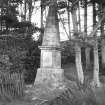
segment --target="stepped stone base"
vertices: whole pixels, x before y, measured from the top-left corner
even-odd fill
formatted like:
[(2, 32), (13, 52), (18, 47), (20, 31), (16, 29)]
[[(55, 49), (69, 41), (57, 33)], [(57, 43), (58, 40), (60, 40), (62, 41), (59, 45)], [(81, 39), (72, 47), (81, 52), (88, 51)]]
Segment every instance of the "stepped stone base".
[(46, 87), (53, 89), (54, 89), (64, 86), (64, 70), (63, 69), (53, 68), (39, 68), (37, 72), (37, 74), (34, 85), (44, 85), (42, 84), (46, 85)]

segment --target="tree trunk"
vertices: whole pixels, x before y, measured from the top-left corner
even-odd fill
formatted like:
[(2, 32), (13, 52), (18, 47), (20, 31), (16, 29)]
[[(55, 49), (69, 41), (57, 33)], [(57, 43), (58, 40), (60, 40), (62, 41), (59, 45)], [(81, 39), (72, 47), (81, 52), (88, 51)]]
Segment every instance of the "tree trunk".
[[(102, 65), (101, 66), (103, 70), (105, 67), (105, 39), (102, 39), (101, 42), (101, 59), (102, 57), (101, 61)], [(101, 34), (101, 35), (103, 38), (105, 34), (104, 29), (104, 21), (102, 21), (101, 24), (100, 28)], [(102, 6), (102, 4), (99, 5), (99, 11), (100, 9), (103, 14), (105, 11), (104, 12), (105, 8), (105, 7)], [(100, 13), (99, 18), (101, 21), (102, 15), (102, 14)]]
[(96, 4), (94, 0), (93, 1), (93, 30), (94, 30), (96, 23)]
[(78, 20), (79, 28), (79, 32), (81, 32), (81, 14), (80, 11), (81, 13), (80, 8), (80, 4), (78, 0)]
[(72, 19), (73, 25), (74, 34), (76, 34), (77, 36), (78, 30), (78, 25), (77, 18), (76, 9), (75, 8), (71, 11), (72, 15)]
[[(98, 87), (100, 87), (99, 72), (99, 61), (98, 48), (98, 43), (96, 39), (93, 41), (95, 41), (93, 49), (94, 59), (94, 65), (93, 78), (93, 86)], [(103, 16), (101, 20), (99, 20), (99, 21), (96, 26), (96, 4), (94, 0), (93, 2), (93, 34), (90, 35), (97, 37), (96, 36), (96, 34), (95, 34), (97, 31), (98, 27), (101, 23), (104, 17)]]
[(43, 36), (44, 32), (43, 33), (44, 29), (43, 20), (43, 15), (44, 9), (43, 0), (41, 0), (41, 12), (40, 10), (41, 14), (41, 19), (40, 17), (41, 21), (41, 29), (42, 29), (39, 39), (40, 42), (42, 43)]
[(100, 87), (99, 73), (99, 62), (98, 49), (98, 43), (99, 42), (95, 41), (95, 45), (93, 49), (94, 55), (94, 66), (93, 79), (93, 83), (95, 87)]
[(24, 21), (26, 21), (26, 16), (27, 8), (26, 4), (27, 6), (26, 0), (24, 0)]
[[(82, 65), (81, 58), (81, 48), (78, 44), (80, 43), (75, 43), (75, 62), (77, 71), (78, 79), (79, 83), (83, 84), (84, 82), (84, 78)], [(73, 24), (74, 35), (76, 39), (78, 36), (78, 28), (77, 15), (76, 13), (77, 9), (75, 6), (72, 11), (71, 10)]]
[[(1, 18), (3, 15), (3, 9), (1, 7)], [(1, 32), (2, 30), (2, 20), (0, 21), (1, 23)]]
[(68, 16), (68, 27), (69, 39), (71, 39), (71, 35), (70, 24), (70, 11), (69, 13), (70, 4), (68, 0), (67, 14)]
[(87, 35), (87, 0), (85, 0), (85, 4), (84, 11), (84, 32), (86, 38)]
[(86, 63), (86, 70), (92, 69), (91, 68), (90, 59), (90, 48), (88, 46), (86, 49), (85, 47), (85, 51)]
[(102, 66), (103, 70), (105, 67), (105, 39), (102, 39), (101, 45), (102, 43), (101, 52), (102, 62)]
[(28, 6), (29, 4), (29, 22), (31, 22), (32, 10), (32, 0), (30, 0)]
[(75, 43), (75, 60), (77, 72), (79, 82), (82, 84), (84, 83), (84, 77), (82, 65), (81, 58), (81, 47), (77, 44), (79, 43)]
[[(85, 5), (84, 10), (84, 37), (87, 37), (87, 0), (83, 1), (85, 2), (85, 4), (84, 7)], [(85, 47), (85, 51), (86, 63), (86, 70), (90, 69), (90, 48), (88, 46), (86, 49)]]

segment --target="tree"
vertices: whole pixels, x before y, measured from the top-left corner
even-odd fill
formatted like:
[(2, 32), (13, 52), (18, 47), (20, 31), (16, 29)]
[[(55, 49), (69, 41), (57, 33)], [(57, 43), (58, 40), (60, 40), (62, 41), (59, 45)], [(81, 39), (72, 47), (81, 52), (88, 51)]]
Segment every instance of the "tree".
[(98, 43), (96, 39), (93, 50), (94, 56), (94, 65), (93, 78), (93, 85), (97, 87), (100, 87), (99, 72), (99, 61), (98, 48)]
[[(101, 59), (102, 63), (102, 69), (104, 69), (105, 67), (105, 40), (104, 36), (105, 38), (104, 25), (104, 21), (101, 22), (101, 28), (100, 26), (102, 40), (101, 41), (101, 57), (102, 61)], [(99, 6), (100, 11), (99, 18), (100, 20), (102, 16), (104, 13), (105, 15), (105, 8), (101, 3)]]
[[(99, 61), (98, 48), (98, 41), (96, 37), (97, 37), (97, 33), (96, 35), (97, 30), (96, 30), (93, 35), (94, 37), (94, 44), (93, 48), (94, 60), (94, 65), (93, 78), (93, 85), (97, 87), (100, 87), (99, 72)], [(95, 29), (96, 26), (96, 4), (94, 0), (93, 3), (93, 32), (96, 28)], [(99, 20), (99, 24), (101, 24), (101, 22), (103, 21)], [(98, 28), (97, 27), (97, 29), (98, 29)]]
[[(82, 65), (81, 58), (81, 48), (79, 44), (80, 43), (75, 43), (75, 61), (77, 72), (79, 82), (82, 84), (84, 83), (84, 77)], [(77, 4), (76, 3), (74, 8), (72, 8), (72, 12), (71, 10), (73, 24), (74, 34), (75, 38), (79, 39), (78, 38), (79, 33), (78, 29), (78, 25), (76, 12), (77, 8)]]
[(81, 58), (81, 49), (80, 45), (77, 44), (79, 43), (75, 43), (75, 61), (77, 72), (79, 83), (82, 84), (84, 83), (84, 77), (82, 65)]
[(1, 28), (1, 31), (6, 30), (6, 31), (10, 30), (11, 26), (16, 22), (18, 21), (17, 17), (18, 11), (15, 9), (17, 8), (19, 3), (22, 3), (22, 0), (2, 0), (0, 1), (1, 3), (0, 4), (3, 4), (1, 5), (0, 6), (1, 13), (0, 18), (1, 27), (0, 25)]
[(102, 68), (104, 71), (105, 67), (105, 39), (102, 39), (101, 44), (101, 54), (102, 64)]
[(90, 54), (91, 48), (87, 46), (85, 49), (85, 53), (86, 61), (86, 70), (87, 70), (91, 69), (91, 65), (90, 58)]
[[(87, 0), (84, 0), (84, 37), (87, 37)], [(85, 49), (85, 53), (86, 65), (86, 70), (90, 69), (90, 65), (91, 67), (90, 62), (90, 49), (88, 45)]]

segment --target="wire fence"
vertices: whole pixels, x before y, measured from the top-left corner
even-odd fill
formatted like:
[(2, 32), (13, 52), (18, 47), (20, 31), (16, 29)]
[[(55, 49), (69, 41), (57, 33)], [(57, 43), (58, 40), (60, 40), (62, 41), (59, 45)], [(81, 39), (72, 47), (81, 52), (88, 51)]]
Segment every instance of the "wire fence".
[(12, 72), (14, 73), (8, 73), (0, 72), (0, 97), (8, 98), (9, 99), (13, 99), (18, 97), (22, 97), (24, 94), (23, 90), (24, 88), (24, 83), (23, 74), (21, 73)]

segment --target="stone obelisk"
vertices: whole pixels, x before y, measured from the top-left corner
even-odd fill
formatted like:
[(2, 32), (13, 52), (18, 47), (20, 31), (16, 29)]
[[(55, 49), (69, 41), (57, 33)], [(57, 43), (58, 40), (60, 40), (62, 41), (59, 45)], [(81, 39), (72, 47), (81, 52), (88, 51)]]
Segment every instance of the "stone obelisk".
[(46, 84), (46, 88), (48, 86), (52, 88), (56, 88), (62, 85), (63, 84), (64, 76), (64, 71), (65, 70), (61, 69), (61, 54), (60, 41), (59, 26), (57, 12), (57, 5), (56, 0), (52, 0), (51, 4), (50, 2), (49, 10), (47, 18), (46, 25), (43, 38), (42, 46), (39, 47), (41, 50), (40, 67), (37, 71), (37, 75), (35, 81), (35, 85), (39, 84), (43, 85), (41, 84)]

